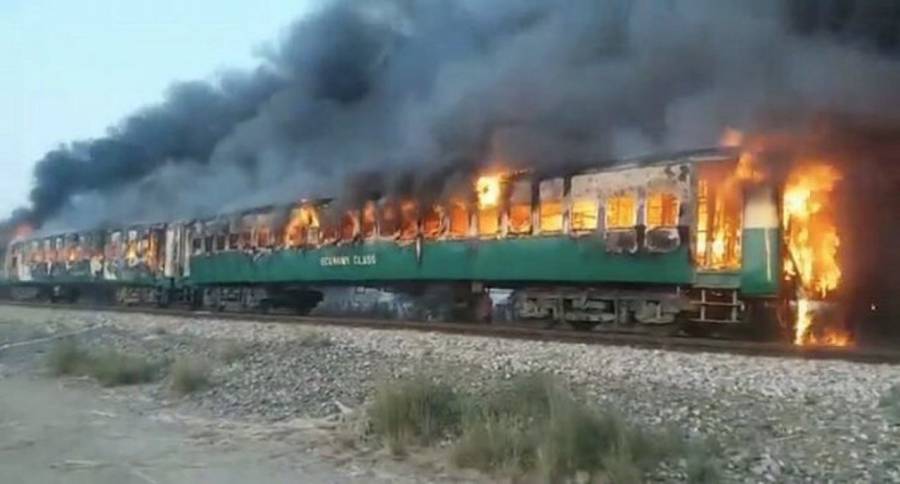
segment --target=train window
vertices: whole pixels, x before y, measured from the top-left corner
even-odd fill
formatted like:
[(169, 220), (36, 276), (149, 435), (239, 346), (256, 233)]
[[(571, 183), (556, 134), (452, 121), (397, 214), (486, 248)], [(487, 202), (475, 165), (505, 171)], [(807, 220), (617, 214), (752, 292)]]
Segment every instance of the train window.
[(192, 254), (197, 255), (202, 254), (203, 250), (203, 240), (201, 236), (196, 236), (192, 238), (191, 247), (192, 245)]
[(204, 252), (208, 253), (212, 253), (214, 250), (214, 237), (210, 235), (204, 238)]
[(359, 231), (359, 212), (355, 210), (349, 210), (343, 214), (341, 221), (341, 240), (346, 241), (353, 241)]
[(500, 209), (502, 193), (502, 179), (500, 175), (493, 175), (491, 176), (483, 176), (478, 179), (476, 183), (476, 188), (478, 200), (478, 234), (484, 236), (492, 236), (497, 234), (500, 230)]
[(631, 193), (625, 193), (611, 196), (606, 200), (606, 229), (616, 229), (631, 228), (635, 226), (637, 221), (637, 206), (636, 197)]
[(387, 237), (395, 237), (399, 236), (400, 224), (399, 216), (397, 206), (393, 203), (388, 202), (382, 207), (380, 225), (381, 235)]
[(678, 225), (679, 200), (677, 196), (671, 193), (665, 192), (655, 192), (648, 194), (645, 204), (645, 224), (649, 230), (658, 227), (674, 227)]
[(271, 238), (271, 230), (267, 227), (258, 227), (256, 235), (256, 247), (260, 248), (264, 248), (269, 247)]
[(238, 248), (240, 235), (237, 233), (229, 233), (227, 237), (228, 245), (228, 250), (235, 250)]
[(449, 232), (452, 237), (467, 237), (469, 234), (469, 226), (470, 222), (468, 209), (465, 203), (460, 201), (455, 201), (450, 203), (449, 228)]
[(584, 198), (574, 200), (572, 207), (572, 229), (579, 232), (596, 230), (598, 226), (598, 219), (599, 203), (596, 199)]
[(444, 231), (444, 209), (439, 205), (432, 205), (425, 213), (422, 222), (422, 231), (425, 238), (434, 239), (442, 235)]
[(418, 234), (418, 206), (416, 202), (411, 200), (401, 203), (401, 217), (400, 238), (406, 240), (411, 240), (416, 238)]
[(225, 251), (226, 249), (226, 237), (224, 234), (220, 234), (216, 236), (216, 251)]
[(728, 172), (718, 173), (714, 170), (704, 170), (703, 176), (699, 179), (697, 189), (697, 236), (695, 249), (697, 262), (703, 269), (724, 270), (738, 269), (741, 264), (742, 242), (741, 238), (742, 222), (742, 195), (738, 192), (717, 189), (710, 181), (729, 176)]
[(375, 202), (371, 201), (367, 201), (362, 211), (361, 229), (362, 237), (366, 239), (369, 239), (373, 237), (377, 234), (377, 211)]
[(529, 234), (532, 229), (532, 184), (531, 180), (522, 180), (513, 184), (510, 197), (509, 220), (509, 231), (514, 234)]
[(539, 213), (540, 223), (540, 231), (543, 233), (557, 233), (562, 232), (563, 228), (564, 203), (564, 180), (561, 178), (541, 181), (539, 185), (540, 205)]

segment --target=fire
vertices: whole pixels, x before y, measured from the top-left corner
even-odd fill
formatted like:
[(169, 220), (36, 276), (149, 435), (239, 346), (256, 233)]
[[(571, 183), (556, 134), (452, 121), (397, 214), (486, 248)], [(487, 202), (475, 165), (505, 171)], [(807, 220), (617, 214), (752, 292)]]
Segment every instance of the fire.
[(825, 300), (840, 285), (842, 274), (838, 259), (839, 237), (832, 206), (832, 192), (842, 176), (834, 167), (826, 164), (817, 163), (800, 166), (789, 175), (783, 192), (782, 221), (785, 233), (786, 259), (784, 264), (786, 279), (796, 282), (798, 295), (794, 343), (798, 345), (815, 344), (843, 346), (850, 343), (848, 335), (826, 328), (815, 331), (818, 302)]
[(476, 190), (478, 197), (479, 208), (488, 208), (497, 206), (501, 196), (501, 185), (502, 179), (501, 175), (486, 175), (478, 178), (476, 185)]

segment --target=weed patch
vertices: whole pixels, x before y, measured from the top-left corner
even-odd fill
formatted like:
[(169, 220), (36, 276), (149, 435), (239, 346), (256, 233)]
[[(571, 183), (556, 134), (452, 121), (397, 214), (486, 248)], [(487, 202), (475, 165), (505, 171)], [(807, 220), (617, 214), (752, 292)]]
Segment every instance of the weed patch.
[(46, 357), (46, 361), (48, 369), (56, 376), (63, 376), (82, 375), (86, 373), (90, 365), (91, 359), (90, 354), (79, 346), (74, 340), (66, 339), (56, 343)]
[(408, 445), (425, 445), (430, 444), (458, 430), (461, 420), (461, 401), (459, 396), (450, 386), (434, 382), (424, 378), (417, 378), (407, 381), (394, 381), (384, 384), (377, 390), (373, 401), (368, 410), (372, 433), (384, 439), (394, 454), (402, 454)]
[[(646, 472), (658, 466), (660, 462), (675, 456), (687, 457), (687, 444), (670, 432), (650, 432), (632, 424), (619, 414), (583, 403), (562, 385), (545, 376), (529, 376), (516, 379), (486, 396), (459, 395), (450, 388), (418, 378), (403, 382), (394, 382), (378, 389), (375, 400), (368, 410), (372, 431), (385, 438), (392, 451), (401, 453), (409, 443), (430, 444), (444, 437), (455, 437), (451, 452), (451, 460), (458, 467), (475, 469), (494, 475), (539, 477), (544, 482), (566, 482), (579, 476), (624, 484), (641, 482)], [(695, 475), (699, 478), (715, 477), (712, 461), (697, 454)]]
[(210, 367), (206, 362), (191, 358), (183, 357), (175, 361), (171, 367), (169, 373), (171, 390), (177, 395), (185, 395), (202, 389), (206, 387), (210, 384)]
[(58, 376), (68, 375), (91, 376), (104, 386), (131, 385), (155, 381), (159, 376), (161, 365), (145, 358), (128, 355), (109, 349), (95, 354), (87, 351), (80, 347), (73, 340), (66, 340), (59, 343), (48, 353), (47, 362), (52, 373)]

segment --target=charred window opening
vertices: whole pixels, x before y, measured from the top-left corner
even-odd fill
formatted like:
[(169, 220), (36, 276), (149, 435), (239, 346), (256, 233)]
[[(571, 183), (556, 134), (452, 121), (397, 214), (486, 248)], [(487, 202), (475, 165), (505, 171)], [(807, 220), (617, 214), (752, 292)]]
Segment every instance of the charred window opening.
[(415, 239), (418, 235), (418, 204), (414, 201), (409, 200), (403, 202), (401, 205), (401, 213), (400, 236), (400, 240), (410, 240)]
[(445, 230), (444, 213), (443, 207), (439, 205), (432, 205), (425, 213), (422, 222), (422, 230), (424, 238), (435, 239), (443, 235)]
[(541, 181), (539, 185), (540, 206), (539, 211), (540, 228), (541, 233), (559, 233), (563, 231), (564, 209), (564, 180), (561, 178)]
[(319, 245), (328, 245), (335, 244), (340, 238), (341, 234), (342, 216), (332, 209), (324, 208), (321, 211), (321, 227)]
[(247, 250), (252, 248), (253, 239), (251, 230), (248, 228), (246, 228), (241, 230), (239, 241), (239, 248), (242, 250)]
[(645, 245), (651, 252), (667, 252), (676, 249), (680, 244), (680, 238), (677, 227), (679, 222), (679, 200), (675, 194), (664, 191), (656, 191), (648, 194), (645, 200), (645, 222), (646, 228)]
[(531, 180), (522, 180), (513, 184), (510, 197), (509, 220), (508, 224), (510, 233), (520, 235), (530, 234), (532, 230), (532, 184)]
[(356, 237), (359, 232), (359, 212), (355, 210), (348, 210), (343, 215), (341, 221), (341, 240), (345, 242), (352, 242)]
[(305, 246), (317, 237), (317, 232), (319, 225), (317, 212), (313, 206), (300, 206), (291, 210), (290, 219), (285, 228), (285, 245), (290, 248), (297, 248)]
[(483, 176), (478, 179), (476, 183), (476, 189), (478, 200), (478, 233), (482, 236), (496, 236), (500, 231), (500, 220), (501, 212), (500, 208), (502, 195), (502, 186), (503, 182), (500, 175), (493, 175), (491, 176)]
[(589, 175), (576, 176), (571, 179), (570, 199), (572, 200), (571, 207), (571, 231), (575, 233), (583, 233), (596, 231), (599, 226), (600, 197), (597, 186), (596, 179), (596, 175), (588, 174)]
[(400, 222), (399, 211), (395, 203), (387, 202), (382, 208), (381, 212), (380, 227), (380, 231), (382, 236), (391, 238), (395, 238), (399, 237), (400, 227)]
[(265, 225), (261, 225), (257, 228), (256, 237), (256, 247), (261, 249), (262, 248), (266, 248), (270, 246), (271, 236), (271, 231), (269, 227)]
[(606, 203), (606, 228), (609, 230), (632, 229), (637, 223), (637, 201), (636, 196), (632, 193), (621, 193), (607, 198)]
[(678, 197), (672, 193), (664, 192), (652, 192), (646, 197), (645, 212), (646, 227), (649, 229), (660, 227), (676, 227), (678, 224), (679, 202)]
[(733, 167), (727, 166), (725, 170), (708, 168), (701, 171), (697, 187), (697, 226), (695, 250), (695, 256), (698, 264), (701, 268), (713, 270), (733, 270), (741, 267), (742, 193), (728, 182)]
[(375, 202), (369, 200), (365, 205), (362, 212), (361, 234), (364, 239), (371, 239), (377, 235), (377, 211)]
[(455, 201), (450, 204), (449, 229), (450, 235), (455, 238), (463, 238), (469, 235), (470, 222), (469, 211), (465, 203), (460, 201)]

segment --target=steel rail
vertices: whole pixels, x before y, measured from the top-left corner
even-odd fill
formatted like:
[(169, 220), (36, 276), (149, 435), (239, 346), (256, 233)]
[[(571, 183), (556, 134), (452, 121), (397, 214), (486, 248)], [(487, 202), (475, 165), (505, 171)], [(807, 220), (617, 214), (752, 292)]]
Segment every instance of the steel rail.
[(223, 312), (135, 306), (122, 306), (45, 303), (1, 300), (0, 306), (22, 307), (70, 311), (128, 313), (195, 319), (216, 319), (240, 322), (260, 322), (356, 328), (375, 330), (398, 330), (486, 337), (579, 344), (621, 346), (669, 351), (718, 353), (765, 357), (793, 358), (811, 360), (837, 360), (866, 363), (900, 363), (900, 349), (863, 347), (798, 346), (786, 343), (642, 334), (612, 331), (582, 331), (507, 324), (484, 324), (449, 322), (430, 322), (349, 317), (304, 316), (242, 312)]

